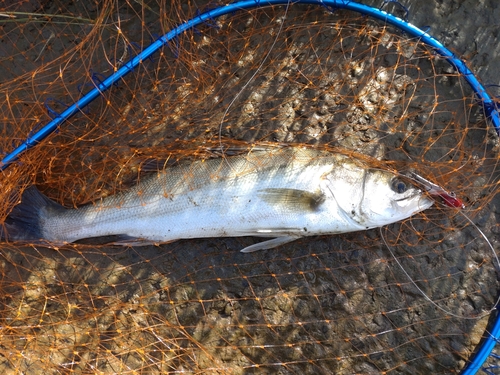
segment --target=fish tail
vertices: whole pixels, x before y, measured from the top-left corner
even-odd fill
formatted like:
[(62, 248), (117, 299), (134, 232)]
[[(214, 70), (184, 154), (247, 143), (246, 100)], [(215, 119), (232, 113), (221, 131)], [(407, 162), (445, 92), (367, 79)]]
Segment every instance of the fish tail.
[(16, 205), (0, 227), (0, 238), (5, 241), (15, 241), (37, 243), (43, 242), (43, 240), (52, 240), (46, 237), (43, 227), (50, 217), (67, 209), (42, 194), (35, 186), (31, 186), (23, 192), (20, 203)]

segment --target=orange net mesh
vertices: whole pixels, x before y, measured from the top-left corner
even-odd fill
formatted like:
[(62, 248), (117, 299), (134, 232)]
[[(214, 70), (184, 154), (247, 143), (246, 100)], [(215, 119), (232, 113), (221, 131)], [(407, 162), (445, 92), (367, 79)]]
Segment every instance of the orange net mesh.
[[(482, 337), (499, 288), (492, 252), (476, 229), (456, 210), (437, 203), (434, 207), (407, 220), (376, 230), (302, 240), (271, 250), (242, 255), (239, 250), (255, 241), (251, 238), (186, 240), (155, 247), (126, 248), (100, 245), (67, 245), (57, 250), (3, 243), (0, 254), (0, 368), (2, 373), (294, 373), (458, 373)], [(7, 216), (24, 187), (35, 184), (51, 198), (71, 208), (124, 190), (133, 185), (144, 161), (153, 158), (172, 161), (213, 157), (210, 149), (281, 142), (347, 150), (369, 156), (394, 170), (413, 170), (458, 195), (467, 205), (466, 213), (495, 245), (498, 237), (498, 139), (464, 79), (430, 49), (393, 28), (349, 12), (297, 5), (247, 10), (213, 20), (177, 38), (62, 126), (59, 130), (2, 173), (1, 221)], [(43, 124), (158, 37), (199, 11), (195, 3), (108, 0), (99, 2), (5, 2), (0, 12), (1, 116), (0, 149), (7, 152)]]

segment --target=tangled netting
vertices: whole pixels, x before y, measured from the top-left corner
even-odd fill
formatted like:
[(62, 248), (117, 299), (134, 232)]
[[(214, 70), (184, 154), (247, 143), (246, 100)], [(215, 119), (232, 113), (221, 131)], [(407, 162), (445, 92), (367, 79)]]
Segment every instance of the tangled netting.
[[(430, 48), (390, 26), (354, 13), (313, 6), (294, 4), (245, 10), (214, 19), (179, 36), (157, 54), (143, 61), (137, 68), (1, 174), (0, 221), (5, 219), (26, 187), (35, 184), (51, 199), (72, 208), (127, 189), (141, 179), (143, 162), (154, 158), (172, 163), (218, 157), (233, 145), (241, 150), (272, 143), (305, 145), (365, 155), (377, 168), (412, 171), (457, 194), (467, 207), (464, 211), (476, 228), (456, 209), (437, 201), (434, 207), (404, 221), (377, 230), (305, 239), (271, 250), (242, 255), (238, 250), (255, 242), (253, 238), (185, 240), (159, 246), (138, 247), (74, 244), (52, 248), (1, 243), (0, 257), (0, 372), (37, 374), (78, 373), (277, 373), (284, 374), (351, 373), (450, 374), (463, 368), (487, 328), (489, 313), (496, 303), (499, 285), (492, 251), (478, 231), (479, 227), (494, 246), (498, 243), (498, 138), (464, 78)], [(108, 0), (95, 2), (6, 2), (0, 13), (1, 116), (0, 149), (7, 152), (95, 86), (160, 35), (204, 9), (178, 0), (169, 2)]]

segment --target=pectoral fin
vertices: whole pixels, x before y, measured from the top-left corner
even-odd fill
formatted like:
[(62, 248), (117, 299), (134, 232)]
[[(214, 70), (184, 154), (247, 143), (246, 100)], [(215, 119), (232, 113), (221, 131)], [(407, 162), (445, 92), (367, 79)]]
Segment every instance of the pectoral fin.
[(253, 252), (259, 250), (269, 249), (288, 243), (293, 241), (299, 238), (300, 237), (292, 236), (282, 236), (284, 237), (273, 238), (275, 239), (268, 240), (254, 244), (245, 248), (241, 250), (241, 252), (246, 253)]
[(325, 196), (321, 191), (313, 192), (303, 190), (286, 188), (268, 188), (259, 191), (259, 195), (262, 200), (271, 205), (281, 206), (289, 210), (304, 212), (307, 211), (316, 211), (325, 200)]

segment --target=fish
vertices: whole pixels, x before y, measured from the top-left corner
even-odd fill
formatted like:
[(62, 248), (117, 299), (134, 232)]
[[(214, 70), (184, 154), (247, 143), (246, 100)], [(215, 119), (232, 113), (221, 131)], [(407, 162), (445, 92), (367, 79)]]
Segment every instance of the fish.
[(113, 244), (131, 246), (166, 243), (182, 239), (253, 236), (267, 239), (244, 248), (242, 252), (270, 249), (304, 237), (337, 234), (372, 229), (403, 220), (432, 206), (434, 201), (409, 180), (394, 172), (371, 167), (365, 161), (342, 153), (297, 146), (253, 150), (244, 154), (182, 163), (150, 173), (129, 189), (76, 208), (67, 208), (49, 199), (34, 186), (27, 188), (5, 221), (1, 235), (3, 240), (36, 243), (47, 243), (58, 246), (89, 238), (115, 236)]

